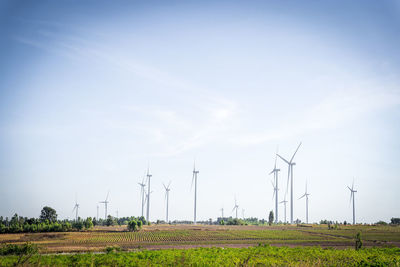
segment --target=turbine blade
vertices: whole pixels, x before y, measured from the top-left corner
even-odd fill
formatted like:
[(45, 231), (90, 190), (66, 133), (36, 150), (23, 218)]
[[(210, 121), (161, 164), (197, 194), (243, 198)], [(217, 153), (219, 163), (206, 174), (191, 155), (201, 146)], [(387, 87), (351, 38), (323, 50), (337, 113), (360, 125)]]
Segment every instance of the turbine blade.
[(349, 204), (350, 207), (352, 199), (353, 193), (353, 191), (351, 191), (350, 199)]
[(193, 173), (191, 185), (191, 190), (192, 190), (194, 178), (195, 178), (195, 173), (193, 170)]
[(291, 169), (289, 164), (288, 169), (288, 173), (287, 186), (285, 194), (285, 199), (288, 192), (289, 186), (290, 171)]
[(275, 168), (269, 173), (270, 176), (273, 172), (274, 174)]
[(289, 164), (291, 163), (278, 154), (275, 154), (288, 164)]
[(300, 143), (292, 157), (290, 161), (291, 163), (294, 158), (296, 154), (302, 143), (300, 141)]
[(107, 201), (109, 196), (110, 191), (108, 191), (107, 196), (105, 201)]
[(298, 199), (300, 199), (306, 196), (306, 194), (305, 194)]
[(172, 181), (170, 181), (167, 187), (169, 190), (170, 185)]
[(167, 188), (163, 182), (163, 185), (165, 189), (166, 191), (167, 189)]
[(347, 186), (350, 191), (354, 191), (348, 186)]

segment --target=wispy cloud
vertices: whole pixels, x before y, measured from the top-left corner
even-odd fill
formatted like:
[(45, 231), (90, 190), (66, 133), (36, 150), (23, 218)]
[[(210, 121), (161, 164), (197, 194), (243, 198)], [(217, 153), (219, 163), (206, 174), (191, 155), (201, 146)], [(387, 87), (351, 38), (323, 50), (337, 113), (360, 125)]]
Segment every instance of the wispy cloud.
[(368, 89), (346, 90), (341, 90), (326, 97), (321, 101), (315, 105), (301, 112), (291, 111), (294, 115), (292, 120), (283, 122), (275, 127), (266, 129), (264, 132), (251, 133), (235, 136), (231, 139), (232, 143), (240, 145), (254, 145), (280, 139), (287, 139), (295, 136), (299, 136), (311, 132), (326, 129), (340, 128), (346, 123), (356, 120), (371, 112), (400, 105), (400, 93), (394, 90), (390, 91), (386, 90), (380, 90), (376, 88), (366, 88)]

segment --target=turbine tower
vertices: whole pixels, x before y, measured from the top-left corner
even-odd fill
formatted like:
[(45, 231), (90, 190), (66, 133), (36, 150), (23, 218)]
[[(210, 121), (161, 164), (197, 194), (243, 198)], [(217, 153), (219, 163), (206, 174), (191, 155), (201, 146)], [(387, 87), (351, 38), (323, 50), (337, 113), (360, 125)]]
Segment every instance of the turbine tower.
[(163, 184), (164, 187), (166, 191), (165, 193), (166, 205), (166, 220), (167, 224), (169, 222), (168, 217), (168, 213), (169, 197), (170, 188), (171, 180), (168, 185), (169, 186), (165, 186), (165, 184)]
[(305, 194), (300, 197), (299, 199), (304, 198), (302, 197), (306, 197), (306, 222), (308, 225), (308, 196), (310, 195), (307, 191), (307, 181), (306, 184)]
[(97, 204), (97, 215), (96, 219), (98, 222), (99, 218), (99, 207)]
[(146, 220), (147, 221), (149, 222), (149, 218), (150, 204), (150, 184), (152, 175), (149, 172), (149, 167), (147, 170), (147, 176), (146, 174), (147, 178), (148, 186), (147, 203), (147, 207)]
[(288, 201), (285, 199), (284, 200), (280, 202), (280, 204), (283, 203), (284, 205), (284, 223), (288, 222), (287, 221), (286, 212), (286, 205)]
[(281, 169), (277, 169), (276, 166), (277, 156), (275, 156), (275, 161), (274, 168), (269, 174), (269, 175), (274, 174), (274, 180), (273, 184), (275, 199), (275, 223), (278, 223), (278, 188), (278, 173), (280, 170)]
[(285, 159), (281, 156), (278, 153), (277, 156), (279, 157), (285, 162), (288, 164), (288, 176), (286, 194), (288, 190), (289, 180), (290, 177), (291, 190), (290, 199), (290, 220), (292, 225), (293, 223), (293, 166), (297, 164), (293, 162), (293, 160), (298, 150), (302, 143), (300, 141), (300, 143), (295, 152), (289, 161)]
[(99, 203), (104, 203), (105, 205), (105, 220), (107, 220), (107, 206), (109, 202), (108, 200), (109, 192), (111, 191), (108, 191), (106, 198), (104, 201), (100, 201)]
[(245, 218), (245, 214), (244, 216), (245, 213), (245, 209), (242, 209), (242, 215), (243, 221)]
[(220, 209), (222, 216), (221, 218), (223, 219), (224, 217), (224, 208), (222, 208)]
[(141, 187), (141, 200), (142, 198), (141, 207), (141, 215), (143, 218), (144, 214), (144, 208), (145, 188), (146, 185), (144, 179), (146, 178), (143, 178), (142, 181), (142, 183), (138, 183)]
[(199, 172), (200, 171), (196, 170), (195, 166), (195, 162), (194, 161), (193, 174), (191, 188), (193, 185), (193, 180), (195, 184), (194, 201), (194, 224), (196, 224), (197, 220), (196, 222), (196, 217), (197, 201), (197, 176)]
[(235, 199), (235, 204), (232, 210), (232, 213), (235, 209), (236, 211), (236, 220), (238, 217), (238, 213), (237, 215), (239, 205), (237, 203), (236, 196)]
[(72, 211), (73, 213), (75, 209), (76, 215), (76, 219), (75, 219), (77, 223), (78, 219), (78, 214), (79, 204), (77, 202), (77, 197), (75, 200), (75, 205)]
[(353, 202), (353, 225), (355, 225), (355, 194), (357, 191), (353, 189), (354, 185), (354, 180), (353, 178), (353, 183), (351, 188), (348, 186), (347, 186), (351, 193), (350, 198), (350, 203)]

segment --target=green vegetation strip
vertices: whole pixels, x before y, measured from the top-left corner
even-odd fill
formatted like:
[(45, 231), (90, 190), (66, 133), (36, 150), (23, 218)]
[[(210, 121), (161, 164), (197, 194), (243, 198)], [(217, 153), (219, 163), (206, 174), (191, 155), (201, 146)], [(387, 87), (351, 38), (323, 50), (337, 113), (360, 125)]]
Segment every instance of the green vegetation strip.
[[(371, 248), (358, 250), (350, 249), (339, 250), (331, 249), (325, 249), (318, 247), (299, 247), (295, 248), (264, 246), (244, 248), (201, 248), (182, 250), (176, 250), (172, 249), (155, 251), (145, 250), (134, 252), (113, 252), (105, 254), (86, 254), (64, 255), (33, 255), (25, 264), (29, 265), (62, 266), (164, 266), (238, 266), (242, 265), (289, 266), (400, 266), (400, 248)], [(18, 261), (18, 256), (0, 256), (0, 266), (12, 266)]]

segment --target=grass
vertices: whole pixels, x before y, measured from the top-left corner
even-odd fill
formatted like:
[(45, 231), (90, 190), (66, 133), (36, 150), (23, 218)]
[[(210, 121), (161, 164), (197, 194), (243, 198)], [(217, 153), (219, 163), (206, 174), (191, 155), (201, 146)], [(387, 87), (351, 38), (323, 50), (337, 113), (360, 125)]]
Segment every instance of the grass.
[[(69, 255), (36, 255), (30, 258), (25, 264), (39, 266), (39, 265), (50, 266), (75, 266), (79, 265), (90, 266), (253, 266), (257, 265), (270, 266), (387, 266), (400, 266), (400, 248), (371, 248), (358, 250), (350, 249), (337, 250), (335, 249), (324, 249), (320, 247), (298, 247), (294, 248), (284, 247), (258, 246), (257, 247), (241, 248), (201, 248), (181, 250), (177, 249), (155, 250), (151, 251), (147, 250), (143, 250), (134, 252), (113, 252), (106, 254), (92, 254), (92, 253)], [(13, 266), (17, 260), (17, 256), (4, 256), (0, 258), (0, 266)]]

